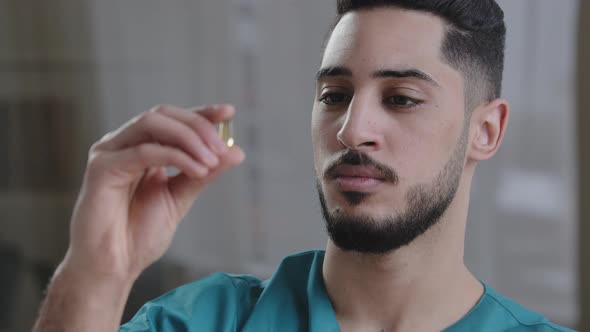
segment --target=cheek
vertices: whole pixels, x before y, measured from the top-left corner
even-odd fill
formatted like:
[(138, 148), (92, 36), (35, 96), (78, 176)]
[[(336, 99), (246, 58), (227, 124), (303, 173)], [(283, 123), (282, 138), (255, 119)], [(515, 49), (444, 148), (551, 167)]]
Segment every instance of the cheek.
[(338, 122), (338, 117), (334, 114), (318, 111), (314, 111), (312, 114), (312, 121), (311, 126), (312, 138), (314, 149), (329, 149), (333, 147), (335, 142), (337, 143), (337, 134), (339, 129)]
[(334, 152), (335, 153), (340, 147), (337, 138), (337, 134), (339, 129), (338, 124), (338, 118), (326, 113), (318, 112), (315, 109), (312, 114), (311, 128), (312, 140), (314, 155), (314, 161), (316, 172), (322, 169), (328, 161)]
[(318, 113), (315, 109), (312, 113), (311, 129), (312, 141), (314, 157), (314, 164), (316, 172), (318, 175), (321, 170), (321, 165), (323, 161), (322, 155), (324, 155), (325, 146), (325, 126), (323, 122), (322, 116), (318, 114)]
[(311, 129), (312, 141), (313, 149), (315, 158), (317, 159), (317, 155), (319, 148), (319, 144), (322, 144), (321, 135), (322, 128), (321, 123), (316, 111), (314, 110), (312, 113)]
[(423, 183), (427, 183), (433, 179), (442, 169), (454, 152), (457, 143), (462, 132), (462, 120), (456, 119), (445, 119), (443, 118), (435, 120), (431, 116), (427, 119), (416, 118), (411, 121), (399, 124), (398, 128), (400, 132), (395, 135), (393, 145), (397, 154), (394, 165), (399, 169), (402, 181), (406, 178), (410, 184)]
[(311, 129), (312, 141), (314, 148), (315, 149), (318, 140), (318, 136), (320, 128), (320, 124), (319, 122), (320, 120), (316, 110), (315, 109), (312, 111), (311, 122)]

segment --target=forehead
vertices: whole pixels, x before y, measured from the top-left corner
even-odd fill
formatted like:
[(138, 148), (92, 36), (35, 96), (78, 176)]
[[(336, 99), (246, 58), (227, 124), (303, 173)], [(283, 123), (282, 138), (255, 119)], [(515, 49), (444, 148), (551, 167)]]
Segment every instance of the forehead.
[(435, 76), (443, 69), (452, 69), (442, 62), (441, 49), (445, 29), (443, 20), (432, 14), (409, 10), (405, 10), (394, 7), (384, 7), (380, 8), (352, 11), (344, 15), (335, 27), (327, 44), (322, 62), (322, 67), (333, 66), (346, 66), (353, 70), (353, 74), (372, 71), (376, 68), (390, 68), (407, 67), (416, 68), (429, 72)]

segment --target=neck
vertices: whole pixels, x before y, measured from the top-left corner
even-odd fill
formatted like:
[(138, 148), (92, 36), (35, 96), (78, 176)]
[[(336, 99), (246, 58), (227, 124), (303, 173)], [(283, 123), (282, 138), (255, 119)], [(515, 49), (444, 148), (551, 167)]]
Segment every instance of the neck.
[(341, 250), (332, 243), (328, 242), (323, 268), (323, 275), (326, 288), (342, 330), (383, 331), (427, 331), (442, 330), (460, 319), (477, 303), (483, 292), (483, 286), (466, 268), (463, 261), (465, 224), (467, 215), (466, 207), (468, 203), (468, 195), (460, 190), (443, 218), (434, 226), (409, 245), (383, 255), (364, 254)]

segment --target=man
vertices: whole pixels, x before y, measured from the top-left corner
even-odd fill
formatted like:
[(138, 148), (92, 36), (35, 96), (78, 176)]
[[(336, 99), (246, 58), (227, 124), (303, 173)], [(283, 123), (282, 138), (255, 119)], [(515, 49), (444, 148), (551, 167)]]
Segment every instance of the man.
[[(502, 75), (505, 30), (502, 11), (493, 0), (356, 0), (339, 0), (338, 19), (327, 42), (317, 80), (317, 87), (312, 119), (312, 131), (318, 192), (330, 239), (325, 252), (310, 251), (285, 258), (271, 279), (263, 282), (252, 276), (218, 274), (179, 288), (145, 305), (120, 331), (567, 331), (499, 294), (475, 278), (463, 264), (464, 239), (471, 182), (477, 163), (494, 156), (503, 138), (509, 114), (508, 102), (499, 98)], [(165, 252), (182, 217), (205, 186), (225, 170), (239, 164), (245, 156), (238, 146), (227, 148), (217, 136), (213, 124), (232, 117), (234, 110), (229, 104), (186, 110), (171, 106), (159, 106), (104, 137), (92, 147), (81, 193), (72, 218), (70, 247), (51, 284), (35, 331), (116, 331), (132, 284), (139, 274)], [(169, 178), (162, 167), (175, 166), (183, 173)]]

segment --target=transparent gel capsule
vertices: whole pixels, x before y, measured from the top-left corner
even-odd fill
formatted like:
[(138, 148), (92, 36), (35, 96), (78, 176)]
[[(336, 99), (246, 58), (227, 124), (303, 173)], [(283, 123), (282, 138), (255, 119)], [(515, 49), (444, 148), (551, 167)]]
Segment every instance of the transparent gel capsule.
[(234, 141), (233, 122), (230, 120), (226, 120), (218, 124), (218, 134), (228, 147), (232, 147), (233, 146), (235, 142)]

